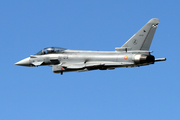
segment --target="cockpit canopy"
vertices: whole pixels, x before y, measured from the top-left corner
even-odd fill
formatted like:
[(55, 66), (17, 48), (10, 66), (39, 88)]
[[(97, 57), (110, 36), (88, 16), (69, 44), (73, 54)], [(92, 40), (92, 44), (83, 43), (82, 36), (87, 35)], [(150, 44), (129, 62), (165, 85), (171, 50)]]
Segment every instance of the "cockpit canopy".
[(57, 47), (47, 47), (49, 48), (44, 48), (44, 49), (40, 51), (36, 54), (34, 55), (41, 55), (53, 53), (59, 53), (67, 49), (63, 48)]

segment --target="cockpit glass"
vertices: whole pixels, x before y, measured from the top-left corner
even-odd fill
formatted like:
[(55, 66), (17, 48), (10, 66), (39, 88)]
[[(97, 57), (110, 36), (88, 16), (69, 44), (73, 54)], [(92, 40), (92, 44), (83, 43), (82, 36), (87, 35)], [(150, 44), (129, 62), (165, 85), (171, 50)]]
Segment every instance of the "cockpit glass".
[(57, 47), (47, 47), (49, 48), (44, 48), (44, 49), (40, 51), (36, 54), (34, 55), (41, 55), (53, 53), (59, 53), (67, 49), (63, 48)]

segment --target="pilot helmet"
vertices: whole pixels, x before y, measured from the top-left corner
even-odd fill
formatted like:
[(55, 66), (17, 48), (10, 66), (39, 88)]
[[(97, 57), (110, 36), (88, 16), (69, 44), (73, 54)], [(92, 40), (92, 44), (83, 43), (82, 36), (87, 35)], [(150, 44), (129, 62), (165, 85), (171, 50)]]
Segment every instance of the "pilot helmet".
[(47, 48), (47, 52), (49, 53), (53, 53), (54, 52), (54, 48), (52, 46), (51, 48)]

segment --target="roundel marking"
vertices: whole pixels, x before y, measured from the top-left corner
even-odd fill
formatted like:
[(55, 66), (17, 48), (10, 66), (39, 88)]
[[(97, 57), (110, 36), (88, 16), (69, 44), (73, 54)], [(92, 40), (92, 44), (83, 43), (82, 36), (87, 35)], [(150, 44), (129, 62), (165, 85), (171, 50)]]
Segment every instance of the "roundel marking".
[(125, 61), (128, 57), (127, 54), (126, 56), (124, 56)]

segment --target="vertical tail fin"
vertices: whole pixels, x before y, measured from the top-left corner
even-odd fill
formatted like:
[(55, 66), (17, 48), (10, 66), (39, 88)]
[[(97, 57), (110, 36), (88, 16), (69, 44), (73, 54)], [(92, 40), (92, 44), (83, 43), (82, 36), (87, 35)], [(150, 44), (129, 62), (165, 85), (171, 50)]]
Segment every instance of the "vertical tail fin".
[(152, 40), (158, 24), (159, 23), (159, 19), (155, 18), (152, 19), (147, 23), (134, 35), (121, 47), (124, 48), (128, 48), (132, 50), (149, 50)]

